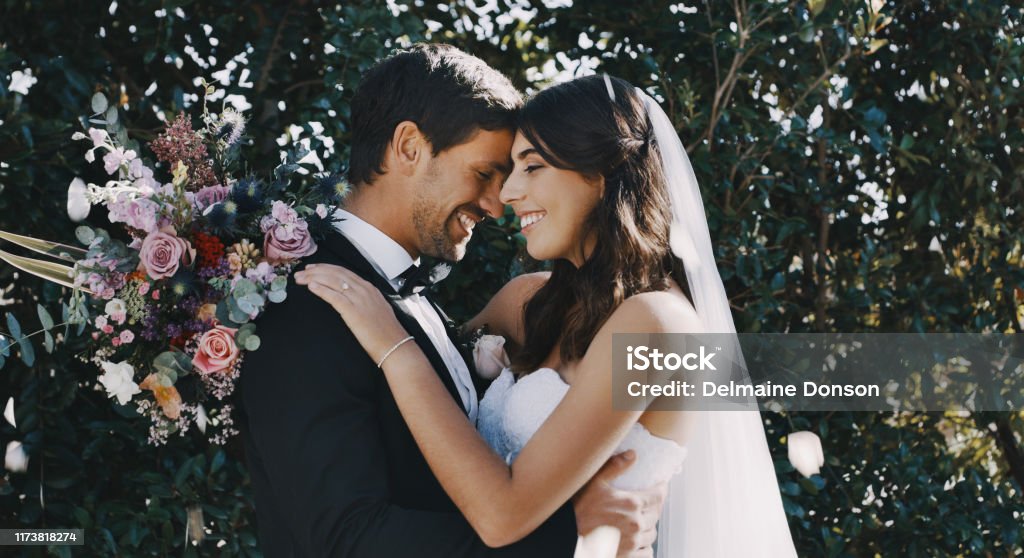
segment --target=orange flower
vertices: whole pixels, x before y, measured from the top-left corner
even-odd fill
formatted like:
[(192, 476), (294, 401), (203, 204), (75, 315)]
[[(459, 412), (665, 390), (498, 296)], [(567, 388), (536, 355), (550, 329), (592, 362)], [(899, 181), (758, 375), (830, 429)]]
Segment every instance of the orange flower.
[(153, 391), (155, 399), (162, 409), (165, 416), (176, 421), (180, 416), (180, 408), (182, 399), (178, 391), (173, 385), (168, 387), (160, 385), (158, 378), (155, 374), (149, 374), (139, 386), (140, 388)]
[(215, 304), (204, 304), (200, 308), (197, 316), (199, 320), (204, 322), (208, 321), (212, 321), (216, 316), (216, 310), (217, 308)]

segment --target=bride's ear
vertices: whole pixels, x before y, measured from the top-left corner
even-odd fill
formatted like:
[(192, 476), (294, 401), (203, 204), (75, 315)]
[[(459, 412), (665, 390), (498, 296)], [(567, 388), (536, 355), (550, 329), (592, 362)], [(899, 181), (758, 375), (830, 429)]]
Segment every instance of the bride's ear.
[(603, 174), (598, 174), (592, 182), (598, 189), (598, 199), (603, 199), (605, 194), (605, 190), (606, 180)]

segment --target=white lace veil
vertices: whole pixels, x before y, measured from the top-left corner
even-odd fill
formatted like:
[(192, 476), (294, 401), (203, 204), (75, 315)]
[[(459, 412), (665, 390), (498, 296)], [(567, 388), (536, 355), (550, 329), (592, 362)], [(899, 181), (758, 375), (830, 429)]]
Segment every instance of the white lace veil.
[[(757, 404), (737, 404), (734, 410), (700, 411), (691, 436), (687, 442), (688, 453), (681, 472), (673, 479), (659, 527), (655, 553), (658, 558), (773, 558), (797, 556), (784, 512), (774, 468)], [(735, 335), (736, 331), (725, 290), (716, 265), (700, 190), (691, 164), (671, 121), (655, 100), (638, 88), (653, 126), (653, 135), (661, 157), (672, 209), (671, 244), (673, 253), (682, 260), (694, 305), (707, 333)], [(610, 95), (614, 96), (610, 81), (606, 81)]]

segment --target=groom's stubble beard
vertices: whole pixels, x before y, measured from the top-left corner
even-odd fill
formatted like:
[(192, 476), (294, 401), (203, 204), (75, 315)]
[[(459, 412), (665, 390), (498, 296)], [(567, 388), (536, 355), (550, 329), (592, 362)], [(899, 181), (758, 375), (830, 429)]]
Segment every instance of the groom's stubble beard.
[(452, 239), (448, 231), (452, 220), (456, 219), (454, 212), (447, 212), (437, 201), (441, 196), (436, 195), (448, 187), (441, 179), (441, 174), (436, 161), (433, 161), (426, 175), (416, 189), (417, 193), (413, 201), (411, 218), (418, 238), (420, 254), (452, 262), (460, 261), (465, 255), (468, 238), (458, 243)]

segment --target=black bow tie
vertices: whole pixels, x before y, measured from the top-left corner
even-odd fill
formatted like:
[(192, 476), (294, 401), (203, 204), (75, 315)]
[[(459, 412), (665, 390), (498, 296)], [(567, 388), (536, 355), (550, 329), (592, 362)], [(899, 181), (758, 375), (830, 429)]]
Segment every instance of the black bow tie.
[(451, 266), (442, 262), (432, 267), (414, 264), (398, 276), (405, 280), (399, 292), (400, 297), (407, 297), (435, 284), (445, 278), (451, 272)]

